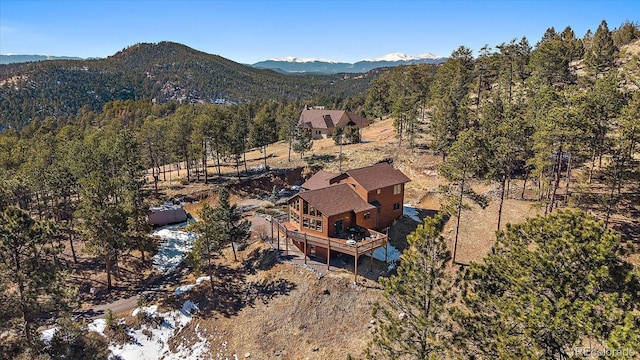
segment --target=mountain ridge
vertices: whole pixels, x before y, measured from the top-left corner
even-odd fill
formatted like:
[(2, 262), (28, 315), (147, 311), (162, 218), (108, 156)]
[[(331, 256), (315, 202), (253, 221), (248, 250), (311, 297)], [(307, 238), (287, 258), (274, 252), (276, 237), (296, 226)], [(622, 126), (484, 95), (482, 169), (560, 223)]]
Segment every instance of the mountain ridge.
[(378, 76), (378, 72), (357, 76), (308, 74), (295, 76), (266, 69), (259, 69), (224, 58), (218, 55), (209, 54), (175, 42), (136, 43), (106, 58), (85, 60), (54, 60), (0, 65), (0, 98), (7, 100), (0, 102), (0, 128), (22, 128), (35, 119), (43, 119), (48, 116), (59, 117), (74, 117), (80, 108), (85, 107), (98, 113), (107, 102), (118, 100), (148, 99), (158, 102), (174, 101), (184, 103), (243, 103), (255, 100), (292, 99), (312, 99), (322, 97), (347, 96), (364, 92), (368, 87), (369, 81)]
[(38, 54), (30, 55), (22, 54), (0, 54), (0, 64), (5, 64), (20, 63), (37, 61), (52, 60), (87, 60), (79, 57), (65, 56), (42, 55)]
[(285, 73), (306, 73), (327, 74), (350, 73), (365, 73), (374, 69), (404, 65), (410, 65), (423, 63), (436, 64), (444, 62), (447, 58), (427, 53), (417, 56), (400, 53), (390, 53), (378, 58), (365, 59), (354, 63), (342, 62), (332, 60), (290, 57), (270, 59), (258, 62), (251, 65), (256, 68), (265, 69), (269, 69)]

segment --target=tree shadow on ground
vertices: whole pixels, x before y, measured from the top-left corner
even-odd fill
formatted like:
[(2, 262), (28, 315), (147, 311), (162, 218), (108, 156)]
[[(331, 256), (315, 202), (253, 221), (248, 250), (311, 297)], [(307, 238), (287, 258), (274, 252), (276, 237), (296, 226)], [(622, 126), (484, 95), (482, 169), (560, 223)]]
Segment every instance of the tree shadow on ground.
[(200, 298), (195, 300), (198, 302), (201, 314), (205, 316), (212, 316), (221, 315), (225, 317), (230, 317), (236, 315), (245, 307), (254, 307), (257, 302), (261, 302), (265, 305), (272, 299), (278, 296), (287, 295), (296, 288), (296, 284), (285, 279), (267, 280), (261, 280), (257, 282), (247, 282), (246, 277), (246, 269), (242, 267), (238, 268), (234, 268), (224, 265), (217, 265), (214, 271), (213, 280), (213, 292), (210, 286), (204, 289), (199, 295)]

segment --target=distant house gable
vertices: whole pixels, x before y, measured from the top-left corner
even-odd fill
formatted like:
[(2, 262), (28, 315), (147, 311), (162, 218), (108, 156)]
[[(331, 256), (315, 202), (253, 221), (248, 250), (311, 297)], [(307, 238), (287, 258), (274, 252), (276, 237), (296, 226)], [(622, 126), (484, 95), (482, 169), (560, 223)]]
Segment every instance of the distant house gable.
[(329, 137), (332, 133), (334, 128), (343, 128), (347, 126), (354, 126), (358, 128), (362, 128), (369, 125), (369, 120), (366, 119), (350, 111), (340, 110), (331, 110), (312, 108), (307, 107), (302, 111), (297, 126), (310, 130), (314, 139), (324, 138)]

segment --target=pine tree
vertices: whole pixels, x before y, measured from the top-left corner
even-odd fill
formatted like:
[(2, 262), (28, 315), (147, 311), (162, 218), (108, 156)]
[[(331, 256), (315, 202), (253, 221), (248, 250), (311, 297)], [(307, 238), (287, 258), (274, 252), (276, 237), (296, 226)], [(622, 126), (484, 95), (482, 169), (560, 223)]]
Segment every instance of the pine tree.
[(627, 348), (636, 354), (640, 351), (638, 339), (640, 332), (637, 309), (639, 277), (632, 272), (633, 267), (623, 259), (619, 236), (604, 228), (602, 222), (579, 211), (560, 211), (544, 217), (539, 216), (517, 225), (508, 225), (506, 231), (499, 232), (493, 252), (480, 263), (471, 264), (466, 277), (462, 311), (459, 315), (459, 338), (464, 340), (466, 356), (481, 359), (566, 359), (575, 356), (574, 350), (588, 344), (617, 349)]
[(22, 333), (25, 346), (32, 348), (37, 344), (36, 329), (45, 323), (47, 315), (52, 315), (62, 311), (70, 311), (72, 304), (71, 298), (75, 295), (75, 289), (67, 284), (68, 273), (57, 265), (54, 257), (60, 250), (48, 245), (55, 230), (50, 222), (33, 220), (26, 211), (13, 207), (7, 207), (0, 215), (0, 332), (18, 330)]
[(585, 62), (591, 70), (597, 74), (603, 73), (613, 65), (614, 58), (617, 51), (610, 32), (607, 25), (606, 21), (603, 20), (596, 31), (593, 38), (593, 43), (590, 49), (585, 54)]
[(277, 141), (277, 135), (278, 133), (276, 119), (269, 105), (264, 105), (258, 112), (257, 114), (249, 135), (252, 147), (260, 147), (264, 155), (264, 166), (265, 170), (268, 170), (267, 159), (268, 155), (266, 146)]
[(438, 170), (440, 174), (450, 181), (458, 183), (458, 189), (454, 192), (450, 187), (445, 187), (444, 191), (449, 199), (449, 204), (445, 205), (445, 211), (456, 217), (456, 227), (452, 262), (456, 263), (456, 255), (462, 211), (468, 208), (463, 199), (468, 199), (484, 208), (489, 204), (487, 198), (474, 192), (469, 185), (470, 180), (476, 178), (481, 178), (486, 174), (489, 163), (489, 158), (485, 141), (478, 133), (473, 130), (467, 130), (460, 133), (459, 137), (452, 145), (449, 151), (449, 155), (443, 163), (441, 163)]
[(218, 197), (218, 203), (214, 210), (215, 227), (214, 227), (221, 245), (222, 246), (230, 245), (232, 249), (235, 261), (237, 261), (236, 248), (235, 244), (242, 245), (246, 243), (250, 236), (250, 231), (251, 223), (247, 220), (242, 220), (242, 213), (235, 204), (231, 206), (229, 199), (229, 192), (226, 187), (222, 187), (219, 192)]
[(302, 160), (304, 153), (312, 149), (313, 145), (311, 131), (307, 129), (304, 129), (298, 126), (295, 130), (294, 135), (292, 141), (292, 147), (293, 151), (300, 154)]
[(457, 280), (448, 272), (447, 264), (451, 257), (444, 239), (441, 235), (444, 221), (440, 215), (432, 219), (428, 218), (412, 233), (407, 236), (409, 246), (402, 254), (396, 275), (379, 279), (384, 291), (382, 300), (375, 305), (373, 315), (377, 322), (373, 337), (367, 348), (367, 359), (447, 359), (452, 342), (452, 326), (451, 309), (456, 299)]
[(219, 226), (216, 216), (216, 211), (205, 202), (198, 213), (198, 220), (189, 226), (190, 229), (199, 235), (194, 242), (193, 250), (188, 255), (187, 260), (189, 264), (197, 274), (201, 271), (202, 262), (206, 262), (207, 267), (205, 271), (210, 277), (211, 290), (214, 291), (213, 272), (213, 268), (212, 259), (214, 255), (219, 253), (222, 248), (221, 234), (218, 232)]
[(431, 87), (431, 121), (429, 131), (433, 139), (431, 146), (436, 154), (441, 154), (445, 160), (450, 147), (457, 139), (460, 133), (470, 127), (469, 110), (469, 89), (472, 79), (473, 60), (470, 49), (461, 47), (452, 53), (451, 57), (442, 65), (438, 69)]

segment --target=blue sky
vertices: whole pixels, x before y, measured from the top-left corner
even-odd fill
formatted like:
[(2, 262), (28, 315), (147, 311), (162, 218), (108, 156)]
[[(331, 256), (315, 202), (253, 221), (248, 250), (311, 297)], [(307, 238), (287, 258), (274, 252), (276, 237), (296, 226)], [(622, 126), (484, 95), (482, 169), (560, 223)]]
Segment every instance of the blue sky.
[(446, 57), (461, 44), (476, 51), (486, 44), (492, 47), (525, 35), (534, 46), (547, 28), (553, 26), (560, 32), (569, 24), (579, 38), (589, 29), (595, 31), (601, 21), (606, 20), (611, 30), (626, 21), (638, 22), (640, 15), (640, 1), (499, 1), (371, 0), (316, 1), (310, 0), (287, 1), (211, 0), (186, 1), (118, 0), (0, 0), (0, 54), (38, 54), (86, 57), (107, 57), (132, 44), (143, 42), (173, 41), (242, 63), (253, 63), (270, 58), (292, 56), (304, 58), (322, 58), (350, 62), (377, 57), (394, 52), (417, 55), (429, 52)]

